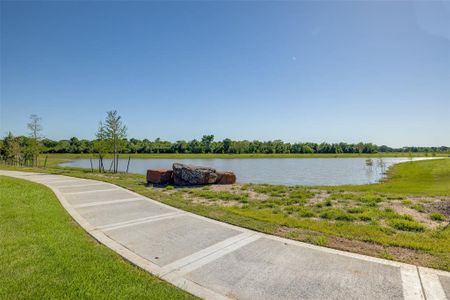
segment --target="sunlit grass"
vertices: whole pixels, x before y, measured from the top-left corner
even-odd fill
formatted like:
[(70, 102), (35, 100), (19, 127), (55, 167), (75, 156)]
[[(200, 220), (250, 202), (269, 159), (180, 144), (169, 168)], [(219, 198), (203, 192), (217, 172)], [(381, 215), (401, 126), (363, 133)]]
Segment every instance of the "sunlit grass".
[(78, 226), (61, 206), (55, 195), (46, 187), (32, 182), (0, 176), (0, 299), (189, 299), (194, 297), (128, 263), (111, 250), (99, 244)]

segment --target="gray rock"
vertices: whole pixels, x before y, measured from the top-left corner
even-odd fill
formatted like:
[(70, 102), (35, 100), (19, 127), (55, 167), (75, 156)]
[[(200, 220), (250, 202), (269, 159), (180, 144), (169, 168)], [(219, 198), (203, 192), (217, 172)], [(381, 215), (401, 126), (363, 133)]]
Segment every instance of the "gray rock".
[(215, 183), (219, 179), (215, 169), (207, 167), (196, 166), (183, 164), (179, 163), (174, 163), (172, 169), (173, 167), (173, 180), (176, 185), (202, 185)]

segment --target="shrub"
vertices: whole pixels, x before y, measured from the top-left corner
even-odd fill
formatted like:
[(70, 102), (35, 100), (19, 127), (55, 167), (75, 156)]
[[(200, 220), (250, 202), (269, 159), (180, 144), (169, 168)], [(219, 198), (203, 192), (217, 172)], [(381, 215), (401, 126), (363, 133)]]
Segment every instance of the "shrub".
[(443, 221), (447, 218), (442, 214), (437, 212), (434, 212), (429, 215), (430, 220), (431, 219), (437, 221)]
[(425, 212), (425, 209), (423, 205), (421, 204), (414, 204), (416, 205), (412, 205), (411, 208), (412, 208), (419, 212), (423, 212), (421, 213)]
[(378, 203), (383, 201), (384, 199), (382, 196), (374, 194), (366, 194), (362, 196), (359, 199), (360, 202), (364, 203), (369, 206), (376, 206)]
[(351, 215), (340, 209), (328, 209), (324, 211), (319, 215), (319, 216), (324, 219), (331, 219), (343, 221), (351, 221), (355, 220), (355, 217)]
[(346, 210), (348, 211), (348, 212), (353, 214), (354, 213), (362, 213), (366, 210), (364, 208), (360, 207), (353, 207)]
[(423, 232), (425, 229), (424, 225), (416, 221), (407, 220), (403, 219), (392, 219), (389, 224), (394, 228), (403, 231)]
[(350, 222), (355, 220), (355, 217), (352, 215), (345, 213), (340, 214), (336, 215), (335, 219), (337, 220), (344, 221), (348, 221)]
[(308, 218), (309, 217), (314, 217), (315, 215), (313, 211), (309, 209), (303, 208), (302, 208), (297, 211), (299, 216), (302, 217)]
[(366, 214), (362, 214), (357, 216), (359, 220), (364, 221), (371, 221), (372, 219), (372, 217)]

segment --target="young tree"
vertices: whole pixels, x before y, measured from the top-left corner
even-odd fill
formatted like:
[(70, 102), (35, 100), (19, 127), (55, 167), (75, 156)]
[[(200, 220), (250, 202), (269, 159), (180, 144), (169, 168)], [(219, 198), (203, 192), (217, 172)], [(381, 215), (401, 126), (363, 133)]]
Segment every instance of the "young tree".
[(97, 138), (93, 143), (93, 147), (95, 152), (98, 153), (99, 157), (99, 172), (100, 172), (104, 171), (103, 159), (106, 153), (110, 152), (110, 144), (107, 138), (106, 134), (105, 127), (101, 121), (100, 120), (98, 131), (96, 134), (96, 138)]
[(27, 146), (26, 152), (30, 154), (32, 158), (33, 162), (33, 164), (37, 165), (38, 161), (38, 157), (41, 151), (41, 148), (40, 141), (42, 137), (41, 133), (43, 129), (43, 128), (41, 124), (42, 118), (35, 114), (31, 114), (33, 115), (30, 115), (30, 121), (27, 125), (27, 127), (30, 131), (29, 135), (32, 139), (31, 143), (27, 143), (26, 148)]
[(121, 118), (116, 110), (108, 112), (104, 124), (100, 122), (100, 126), (97, 138), (101, 137), (100, 140), (108, 141), (110, 146), (110, 150), (113, 154), (113, 171), (115, 174), (118, 170), (118, 154), (126, 144), (126, 140), (125, 142), (127, 128), (122, 122)]

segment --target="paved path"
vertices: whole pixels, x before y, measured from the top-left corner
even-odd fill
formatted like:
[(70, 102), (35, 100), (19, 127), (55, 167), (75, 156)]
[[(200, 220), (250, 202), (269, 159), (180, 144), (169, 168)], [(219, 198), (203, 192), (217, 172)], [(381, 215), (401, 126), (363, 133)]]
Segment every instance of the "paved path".
[(208, 299), (396, 299), (450, 299), (450, 273), (325, 248), (267, 235), (208, 219), (170, 207), (114, 185), (102, 182), (58, 175), (4, 171), (0, 171), (0, 175), (12, 176), (44, 184), (53, 190), (66, 210), (89, 234), (133, 263), (146, 270), (197, 296)]

